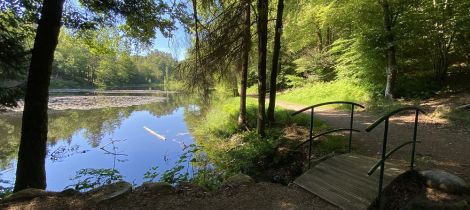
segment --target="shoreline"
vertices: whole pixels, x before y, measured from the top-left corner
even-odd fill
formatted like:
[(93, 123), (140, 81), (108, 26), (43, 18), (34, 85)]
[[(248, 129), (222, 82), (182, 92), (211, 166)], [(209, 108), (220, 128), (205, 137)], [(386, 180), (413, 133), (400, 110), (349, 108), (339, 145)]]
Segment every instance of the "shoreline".
[[(166, 97), (150, 96), (117, 96), (113, 95), (109, 96), (99, 95), (89, 95), (85, 96), (53, 96), (49, 97), (48, 107), (49, 111), (66, 110), (87, 110), (107, 108), (125, 107), (141, 105), (163, 102), (168, 99)], [(7, 108), (0, 112), (0, 115), (18, 113), (22, 113), (24, 106), (23, 101), (19, 101), (17, 107), (11, 108)]]

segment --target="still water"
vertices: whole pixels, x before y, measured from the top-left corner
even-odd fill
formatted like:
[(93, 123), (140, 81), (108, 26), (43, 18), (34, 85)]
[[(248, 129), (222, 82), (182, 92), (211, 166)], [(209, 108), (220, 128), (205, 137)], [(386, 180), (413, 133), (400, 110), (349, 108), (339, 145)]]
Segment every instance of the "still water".
[[(75, 184), (87, 177), (76, 178), (77, 172), (83, 169), (106, 169), (117, 170), (125, 181), (138, 185), (147, 180), (143, 176), (150, 171), (161, 175), (155, 179), (156, 182), (163, 173), (179, 164), (183, 166), (183, 171), (191, 174), (195, 169), (191, 167), (187, 160), (177, 163), (181, 155), (186, 152), (194, 142), (185, 119), (190, 115), (198, 111), (198, 106), (182, 102), (175, 97), (170, 97), (163, 102), (122, 108), (110, 108), (90, 110), (76, 110), (54, 111), (49, 114), (49, 130), (46, 162), (47, 190), (59, 191)], [(0, 115), (0, 181), (0, 186), (9, 187), (14, 183), (16, 166), (16, 157), (19, 144), (21, 125), (21, 114), (15, 115)]]

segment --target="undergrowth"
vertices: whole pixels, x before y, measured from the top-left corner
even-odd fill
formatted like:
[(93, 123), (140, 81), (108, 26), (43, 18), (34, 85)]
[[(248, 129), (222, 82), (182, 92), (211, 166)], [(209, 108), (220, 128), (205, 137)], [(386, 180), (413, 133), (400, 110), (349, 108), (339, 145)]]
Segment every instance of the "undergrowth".
[[(294, 124), (306, 126), (310, 123), (309, 115), (298, 115), (294, 117), (291, 116), (292, 111), (281, 109), (276, 109), (275, 114), (276, 124), (267, 127), (266, 136), (262, 137), (255, 132), (256, 123), (257, 103), (255, 99), (247, 98), (247, 111), (248, 119), (247, 128), (241, 128), (237, 125), (237, 121), (239, 112), (239, 98), (230, 98), (220, 101), (211, 107), (196, 121), (188, 121), (193, 134), (195, 136), (197, 143), (207, 155), (210, 161), (218, 170), (223, 172), (223, 176), (226, 177), (241, 172), (256, 177), (260, 172), (273, 166), (277, 150), (285, 141), (283, 134), (283, 127)], [(314, 121), (315, 128), (323, 129), (327, 126), (319, 121)]]
[(302, 87), (286, 91), (279, 94), (278, 98), (283, 101), (305, 105), (311, 105), (324, 102), (333, 101), (349, 101), (353, 102), (362, 103), (369, 102), (372, 98), (371, 94), (367, 88), (352, 83), (347, 81), (342, 81), (338, 81), (330, 82), (320, 82), (306, 85)]

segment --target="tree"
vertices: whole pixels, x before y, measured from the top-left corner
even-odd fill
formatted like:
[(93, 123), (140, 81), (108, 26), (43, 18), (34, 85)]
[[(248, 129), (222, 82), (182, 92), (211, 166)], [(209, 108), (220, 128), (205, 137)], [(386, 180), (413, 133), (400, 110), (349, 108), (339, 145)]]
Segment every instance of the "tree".
[(280, 68), (279, 60), (280, 54), (281, 42), (282, 24), (283, 18), (284, 0), (278, 0), (277, 12), (276, 25), (275, 31), (274, 46), (272, 62), (272, 66), (270, 80), (269, 107), (268, 105), (267, 117), (269, 122), (273, 124), (275, 120), (274, 117), (275, 104), (276, 96), (277, 87), (276, 89), (278, 72)]
[(265, 126), (266, 120), (265, 107), (266, 85), (266, 70), (267, 48), (267, 33), (268, 11), (268, 0), (258, 0), (257, 6), (258, 12), (257, 26), (258, 38), (258, 102), (257, 131), (261, 136), (265, 136)]
[(387, 62), (386, 73), (387, 77), (386, 79), (385, 94), (385, 98), (389, 99), (393, 99), (394, 92), (397, 73), (396, 52), (394, 40), (394, 36), (392, 30), (393, 21), (392, 23), (393, 14), (391, 13), (390, 6), (387, 0), (381, 0), (381, 4), (383, 11), (383, 21), (385, 34), (386, 48), (386, 54)]
[[(24, 107), (20, 147), (18, 154), (17, 172), (14, 192), (30, 187), (35, 188), (45, 189), (46, 185), (45, 166), (45, 161), (48, 124), (47, 112), (48, 94), (53, 58), (60, 30), (61, 25), (64, 0), (44, 0), (38, 25), (29, 70)], [(81, 3), (91, 11), (99, 15), (105, 22), (114, 20), (113, 16), (121, 15), (120, 21), (125, 21), (127, 27), (123, 27), (127, 35), (145, 44), (149, 44), (156, 34), (155, 28), (158, 28), (162, 34), (169, 36), (174, 27), (173, 22), (163, 17), (164, 13), (170, 12), (170, 9), (163, 1), (157, 2), (151, 0), (134, 2), (116, 2), (108, 4), (104, 4), (100, 1), (96, 1), (82, 0)]]
[(38, 24), (30, 65), (26, 89), (25, 103), (23, 115), (20, 146), (19, 150), (15, 185), (14, 192), (30, 187), (42, 189), (46, 189), (45, 159), (46, 153), (47, 131), (48, 116), (47, 118), (48, 90), (54, 53), (57, 43), (61, 25), (62, 12), (64, 0), (44, 0), (41, 12), (41, 18)]
[(241, 73), (240, 86), (240, 111), (238, 121), (239, 126), (246, 126), (247, 122), (246, 103), (247, 82), (249, 63), (249, 56), (251, 45), (251, 0), (245, 0), (244, 2), (245, 6), (244, 11), (244, 19), (243, 17), (244, 24), (243, 26), (244, 30), (243, 34), (243, 38), (242, 57)]

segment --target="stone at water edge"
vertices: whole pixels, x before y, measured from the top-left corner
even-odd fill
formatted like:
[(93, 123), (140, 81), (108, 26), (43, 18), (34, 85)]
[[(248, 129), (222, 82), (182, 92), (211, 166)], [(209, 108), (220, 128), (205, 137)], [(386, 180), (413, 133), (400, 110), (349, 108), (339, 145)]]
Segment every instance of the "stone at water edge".
[(147, 183), (143, 183), (138, 189), (139, 190), (143, 190), (148, 191), (154, 194), (160, 194), (158, 195), (165, 194), (171, 194), (176, 192), (175, 187), (174, 188), (171, 184), (164, 182), (145, 182)]
[(132, 185), (129, 183), (124, 181), (121, 181), (107, 185), (102, 186), (98, 188), (91, 190), (85, 194), (88, 196), (88, 200), (92, 201), (97, 203), (112, 200), (121, 197), (127, 194), (128, 193), (132, 192)]
[(249, 176), (245, 174), (239, 173), (228, 178), (222, 185), (223, 186), (233, 187), (236, 186), (247, 186), (255, 184), (255, 181)]
[(428, 187), (440, 190), (444, 192), (455, 194), (462, 194), (468, 191), (468, 187), (464, 180), (457, 176), (442, 170), (427, 170), (425, 171), (420, 171), (420, 174), (425, 178), (425, 182)]
[(37, 197), (46, 196), (50, 194), (52, 194), (45, 191), (46, 190), (32, 188), (28, 188), (23, 190), (22, 190), (12, 194), (6, 197), (2, 202), (9, 202), (17, 200), (23, 200), (32, 199)]

